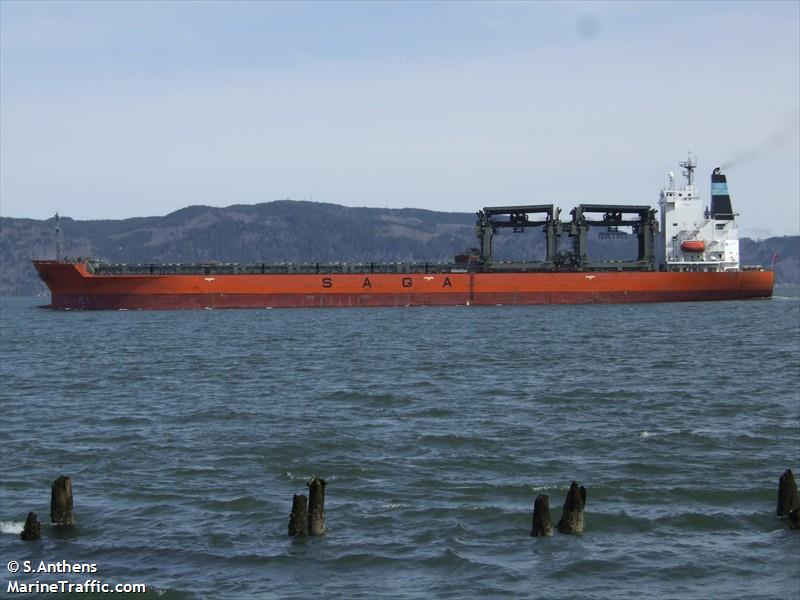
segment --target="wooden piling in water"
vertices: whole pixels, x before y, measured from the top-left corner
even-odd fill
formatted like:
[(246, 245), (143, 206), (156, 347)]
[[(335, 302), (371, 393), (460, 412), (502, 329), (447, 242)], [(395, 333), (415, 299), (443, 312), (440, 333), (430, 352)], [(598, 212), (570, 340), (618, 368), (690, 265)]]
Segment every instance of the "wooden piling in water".
[(72, 487), (70, 478), (62, 475), (53, 482), (51, 489), (51, 498), (50, 513), (51, 523), (65, 526), (74, 524)]
[(582, 486), (578, 486), (577, 482), (573, 480), (564, 502), (561, 518), (557, 526), (558, 532), (568, 534), (582, 534), (584, 529), (584, 511), (586, 500), (586, 489)]
[(780, 477), (778, 491), (776, 515), (779, 517), (789, 516), (792, 511), (800, 508), (800, 498), (798, 494), (798, 490), (796, 481), (791, 469), (787, 469)]
[(308, 483), (309, 489), (308, 518), (308, 534), (314, 536), (322, 536), (325, 532), (324, 500), (326, 481), (317, 477), (313, 477)]
[(40, 539), (41, 535), (41, 524), (37, 516), (34, 512), (29, 512), (26, 519), (23, 530), (20, 535), (21, 540), (26, 541), (34, 541)]
[(538, 495), (535, 500), (532, 521), (531, 537), (538, 537), (540, 536), (549, 537), (553, 535), (553, 527), (550, 515), (549, 504), (549, 497), (546, 495)]
[(307, 496), (294, 494), (288, 529), (289, 536), (306, 536), (308, 533), (308, 526), (309, 522), (307, 510)]

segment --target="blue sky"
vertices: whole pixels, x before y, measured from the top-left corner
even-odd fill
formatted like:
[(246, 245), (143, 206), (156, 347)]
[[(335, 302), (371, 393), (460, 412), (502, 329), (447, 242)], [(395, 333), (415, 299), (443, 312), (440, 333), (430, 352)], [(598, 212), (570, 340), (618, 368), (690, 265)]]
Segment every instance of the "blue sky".
[(554, 202), (567, 210), (579, 202), (655, 203), (666, 175), (690, 151), (699, 158), (698, 182), (707, 196), (709, 171), (738, 157), (726, 172), (744, 235), (800, 234), (800, 2), (517, 2), (289, 3), (245, 2), (22, 2), (0, 1), (0, 215), (43, 219), (56, 212), (82, 219), (161, 215), (191, 204), (224, 205), (262, 202), (288, 197), (357, 206), (412, 207), (468, 212), (493, 204)]

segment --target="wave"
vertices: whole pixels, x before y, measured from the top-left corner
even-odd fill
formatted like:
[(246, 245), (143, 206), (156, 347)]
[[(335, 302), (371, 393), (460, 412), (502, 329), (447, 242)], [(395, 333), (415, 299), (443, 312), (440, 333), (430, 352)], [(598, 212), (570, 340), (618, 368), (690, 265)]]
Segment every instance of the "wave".
[(382, 505), (383, 510), (390, 510), (410, 508), (412, 505), (407, 503), (393, 502)]
[(644, 438), (656, 437), (660, 436), (673, 435), (681, 435), (687, 432), (678, 429), (664, 429), (660, 430), (644, 430), (639, 433), (639, 437)]
[(8, 534), (19, 535), (23, 531), (24, 527), (24, 522), (6, 521), (0, 521), (0, 534)]

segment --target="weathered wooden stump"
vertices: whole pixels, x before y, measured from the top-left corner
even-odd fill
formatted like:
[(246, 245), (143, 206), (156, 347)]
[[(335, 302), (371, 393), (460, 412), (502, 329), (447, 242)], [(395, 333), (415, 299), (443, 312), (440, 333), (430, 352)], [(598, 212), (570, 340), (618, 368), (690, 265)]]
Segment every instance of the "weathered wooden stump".
[(549, 497), (546, 495), (538, 495), (535, 500), (532, 521), (531, 537), (537, 537), (541, 536), (548, 537), (553, 536), (553, 526), (551, 520), (549, 506)]
[(787, 469), (779, 479), (779, 483), (776, 513), (778, 517), (788, 516), (793, 510), (800, 508), (800, 498), (798, 495), (798, 490), (795, 478), (791, 470)]
[(53, 483), (51, 489), (51, 498), (50, 513), (51, 523), (58, 525), (74, 525), (73, 508), (73, 500), (71, 478), (61, 475)]
[(572, 534), (582, 534), (584, 529), (584, 509), (586, 501), (586, 489), (582, 486), (578, 486), (577, 482), (573, 481), (568, 492), (563, 506), (562, 515), (557, 527), (559, 533)]
[(308, 535), (308, 528), (309, 522), (307, 510), (307, 499), (305, 495), (300, 495), (294, 494), (291, 513), (288, 528), (288, 534), (291, 536), (304, 536)]
[(34, 512), (29, 512), (23, 529), (20, 535), (21, 540), (26, 541), (34, 541), (40, 539), (41, 535), (41, 524), (37, 516)]
[(309, 489), (308, 520), (308, 534), (314, 536), (322, 536), (325, 532), (324, 500), (326, 481), (317, 477), (313, 477), (308, 483)]

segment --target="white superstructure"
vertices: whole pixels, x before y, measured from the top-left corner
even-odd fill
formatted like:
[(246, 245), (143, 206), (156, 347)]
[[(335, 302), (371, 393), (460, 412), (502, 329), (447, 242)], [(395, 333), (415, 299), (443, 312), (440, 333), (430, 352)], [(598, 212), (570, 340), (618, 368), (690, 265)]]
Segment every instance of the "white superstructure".
[(690, 156), (687, 161), (679, 163), (688, 182), (681, 189), (675, 189), (674, 175), (670, 172), (668, 187), (661, 190), (659, 204), (661, 212), (661, 241), (658, 245), (659, 251), (659, 261), (668, 271), (739, 271), (739, 245), (736, 215), (732, 210), (725, 176), (716, 168), (712, 174), (711, 193), (711, 206), (705, 206), (694, 183), (694, 171), (697, 163)]

